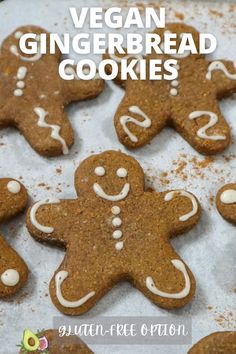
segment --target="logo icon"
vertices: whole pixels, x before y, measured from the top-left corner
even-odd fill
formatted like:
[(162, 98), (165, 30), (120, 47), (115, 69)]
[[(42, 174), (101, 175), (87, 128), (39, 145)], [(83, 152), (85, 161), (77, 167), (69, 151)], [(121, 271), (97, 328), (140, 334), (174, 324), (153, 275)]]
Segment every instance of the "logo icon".
[(25, 329), (23, 334), (23, 338), (20, 345), (17, 346), (21, 348), (20, 354), (27, 354), (31, 352), (38, 351), (43, 353), (41, 354), (50, 354), (48, 349), (49, 345), (47, 338), (43, 335), (43, 331), (39, 331), (35, 334), (31, 331), (29, 329)]

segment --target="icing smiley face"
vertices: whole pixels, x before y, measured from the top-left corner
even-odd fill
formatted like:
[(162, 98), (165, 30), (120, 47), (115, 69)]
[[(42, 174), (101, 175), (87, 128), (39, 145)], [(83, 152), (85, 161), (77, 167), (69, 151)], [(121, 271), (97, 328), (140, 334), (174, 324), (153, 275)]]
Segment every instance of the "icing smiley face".
[[(119, 193), (114, 195), (107, 194), (103, 189), (99, 183), (94, 183), (93, 185), (93, 189), (97, 196), (106, 200), (111, 201), (119, 201), (124, 199), (128, 196), (130, 189), (130, 185), (129, 183), (125, 183), (122, 189)], [(124, 178), (127, 176), (128, 172), (125, 168), (119, 168), (116, 173), (119, 178)], [(103, 176), (105, 174), (105, 170), (103, 167), (99, 167), (94, 170), (97, 175), (96, 170), (99, 168), (99, 176)]]
[[(27, 225), (29, 232), (38, 240), (53, 242), (62, 246), (66, 249), (66, 257), (56, 272), (50, 284), (50, 294), (55, 305), (64, 313), (74, 315), (82, 314), (90, 308), (116, 283), (123, 278), (130, 281), (149, 298), (158, 305), (165, 308), (174, 308), (182, 306), (192, 299), (195, 289), (195, 282), (193, 276), (187, 266), (170, 245), (169, 238), (190, 229), (198, 220), (200, 213), (200, 207), (198, 201), (192, 194), (182, 190), (163, 192), (146, 192), (144, 188), (144, 174), (142, 168), (135, 159), (120, 152), (108, 151), (101, 154), (92, 156), (82, 162), (75, 174), (75, 186), (78, 196), (75, 200), (46, 201), (36, 203), (28, 212)], [(128, 192), (123, 192), (126, 187)]]

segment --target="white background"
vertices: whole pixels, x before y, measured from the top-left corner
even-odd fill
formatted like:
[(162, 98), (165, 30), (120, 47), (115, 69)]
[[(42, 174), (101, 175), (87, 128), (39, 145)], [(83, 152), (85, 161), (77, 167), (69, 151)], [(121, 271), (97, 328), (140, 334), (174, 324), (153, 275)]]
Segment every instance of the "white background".
[[(228, 162), (221, 156), (215, 157), (214, 163), (204, 170), (205, 179), (197, 176), (194, 164), (189, 163), (183, 172), (187, 174), (186, 182), (177, 174), (169, 175), (170, 182), (169, 186), (162, 186), (159, 177), (161, 173), (177, 167), (172, 162), (179, 159), (181, 154), (188, 154), (187, 161), (196, 156), (199, 161), (205, 158), (198, 154), (173, 130), (167, 128), (147, 146), (131, 153), (140, 162), (149, 178), (153, 180), (152, 186), (158, 190), (183, 188), (192, 192), (200, 199), (203, 209), (202, 217), (197, 227), (187, 234), (173, 240), (174, 247), (189, 266), (196, 277), (197, 289), (195, 299), (184, 308), (170, 313), (179, 318), (190, 316), (193, 322), (193, 343), (214, 331), (225, 330), (235, 328), (235, 264), (236, 229), (221, 218), (214, 205), (210, 205), (209, 198), (216, 195), (217, 190), (225, 183), (235, 181), (235, 158)], [(28, 189), (31, 202), (53, 196), (59, 198), (72, 198), (76, 197), (73, 185), (74, 172), (80, 161), (94, 152), (99, 152), (109, 149), (126, 150), (117, 140), (113, 124), (113, 117), (124, 91), (109, 81), (104, 91), (97, 99), (72, 105), (67, 109), (75, 134), (75, 143), (68, 156), (49, 159), (38, 156), (16, 130), (8, 129), (0, 132), (0, 175), (18, 178), (23, 175), (23, 182)], [(22, 255), (31, 270), (27, 286), (11, 300), (0, 301), (0, 353), (17, 353), (16, 344), (20, 343), (24, 328), (34, 330), (52, 327), (52, 317), (59, 314), (48, 296), (48, 283), (65, 255), (62, 250), (38, 243), (30, 237), (24, 224), (25, 215), (0, 227), (8, 242)], [(50, 31), (59, 33), (68, 32), (72, 35), (76, 33), (68, 10), (68, 6), (122, 6), (127, 10), (127, 1), (87, 1), (7, 0), (0, 4), (0, 37), (1, 41), (18, 26), (29, 24), (39, 25)], [(166, 6), (167, 19), (177, 21), (175, 11), (185, 14), (185, 23), (194, 25), (199, 31), (214, 33), (218, 40), (218, 48), (213, 58), (221, 58), (236, 59), (236, 10), (230, 12), (230, 2), (185, 1), (163, 1), (161, 5)], [(168, 312), (157, 307), (126, 282), (118, 285), (83, 317), (99, 315), (114, 316), (167, 316)], [(106, 347), (98, 346), (91, 348), (97, 353), (142, 353), (181, 354), (187, 352), (188, 346), (151, 346), (147, 347), (137, 346)], [(222, 110), (232, 129), (233, 141), (230, 148), (225, 152), (227, 156), (236, 152), (235, 144), (236, 126), (236, 96), (221, 103)], [(225, 317), (220, 326), (216, 319), (221, 315)], [(211, 11), (213, 9), (224, 13), (222, 17)], [(45, 183), (50, 189), (38, 186), (39, 183)], [(63, 169), (60, 175), (55, 172), (57, 168)], [(90, 31), (87, 25), (84, 31)]]

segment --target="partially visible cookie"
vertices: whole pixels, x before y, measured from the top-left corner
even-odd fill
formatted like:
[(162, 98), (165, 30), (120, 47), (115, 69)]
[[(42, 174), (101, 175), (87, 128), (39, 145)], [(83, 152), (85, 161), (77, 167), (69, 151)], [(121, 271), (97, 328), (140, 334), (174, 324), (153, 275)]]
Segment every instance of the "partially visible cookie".
[(50, 293), (53, 303), (61, 312), (71, 315), (79, 315), (90, 309), (120, 280), (127, 279), (147, 297), (157, 305), (167, 309), (179, 308), (185, 305), (193, 298), (195, 291), (195, 279), (189, 268), (173, 248), (170, 242), (170, 238), (190, 230), (199, 220), (201, 208), (194, 195), (184, 190), (174, 190), (163, 192), (145, 191), (143, 170), (135, 159), (125, 154), (115, 151), (107, 151), (101, 154), (93, 155), (82, 162), (75, 174), (75, 188), (79, 198), (72, 200), (62, 200), (54, 199), (39, 201), (30, 208), (27, 214), (27, 227), (31, 235), (37, 240), (59, 245), (66, 248), (66, 255), (50, 283)]
[[(7, 297), (17, 292), (25, 283), (27, 279), (28, 275), (28, 270), (27, 266), (21, 257), (17, 253), (16, 251), (11, 248), (1, 235), (0, 237), (0, 298)], [(0, 181), (0, 223), (4, 222), (12, 218), (18, 214), (23, 211), (26, 206), (27, 202), (27, 194), (26, 190), (22, 184), (15, 180), (6, 178), (2, 178)]]
[(188, 354), (235, 354), (236, 352), (236, 333), (235, 331), (229, 332), (231, 331), (226, 331), (224, 332), (216, 332), (209, 335), (205, 337), (195, 344), (188, 352)]
[(22, 347), (19, 354), (32, 353), (37, 354), (41, 354), (44, 352), (50, 354), (91, 354), (93, 353), (83, 341), (76, 336), (66, 336), (60, 337), (58, 330), (49, 329), (39, 333), (34, 334), (29, 330), (25, 330), (24, 333), (22, 343)]
[(231, 223), (236, 225), (236, 183), (231, 183), (233, 184), (228, 184), (222, 187), (218, 192), (216, 198), (216, 203), (218, 210), (223, 217), (228, 221)]
[[(21, 52), (19, 45), (19, 41), (22, 35), (26, 33), (35, 33), (37, 36), (33, 44), (37, 43), (38, 49), (40, 45), (40, 34), (46, 33), (48, 39), (49, 33), (40, 27), (32, 26), (24, 26), (17, 29), (4, 40), (2, 45), (0, 57), (0, 128), (11, 126), (17, 127), (35, 151), (44, 156), (55, 156), (63, 154), (67, 154), (74, 141), (74, 136), (73, 131), (65, 110), (65, 106), (74, 101), (80, 101), (96, 97), (101, 93), (104, 87), (104, 81), (98, 75), (92, 80), (79, 80), (74, 67), (69, 66), (65, 69), (73, 75), (73, 79), (68, 81), (61, 78), (58, 71), (60, 59), (60, 53), (57, 47), (55, 54), (43, 54), (27, 55)], [(46, 46), (49, 52), (49, 39)]]

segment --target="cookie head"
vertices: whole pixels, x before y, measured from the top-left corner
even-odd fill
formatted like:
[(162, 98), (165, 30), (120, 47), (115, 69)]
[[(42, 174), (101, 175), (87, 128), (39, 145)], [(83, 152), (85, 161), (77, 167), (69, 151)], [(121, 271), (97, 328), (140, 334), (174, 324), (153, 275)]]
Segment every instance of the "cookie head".
[[(174, 49), (178, 50), (180, 47), (181, 42), (184, 34), (191, 34), (193, 39), (192, 39), (194, 43), (197, 50), (198, 52), (199, 50), (199, 32), (194, 28), (185, 24), (181, 23), (167, 23), (164, 29), (157, 29), (153, 32), (159, 35), (160, 35), (162, 41), (161, 42), (161, 49), (164, 50), (164, 40), (165, 34), (170, 33), (176, 34), (176, 45), (171, 45), (171, 49)], [(166, 54), (166, 55), (179, 60), (191, 57), (200, 57), (203, 55), (197, 54), (191, 54), (189, 50), (187, 50), (183, 53), (177, 54)], [(187, 41), (187, 44), (189, 44), (189, 41)]]
[(111, 201), (111, 202), (123, 200), (133, 195), (138, 195), (143, 193), (144, 183), (144, 175), (142, 169), (136, 160), (120, 152), (112, 151), (107, 151), (107, 152), (93, 156), (83, 161), (77, 170), (75, 176), (75, 185), (78, 195), (82, 195), (86, 198), (90, 197), (93, 198), (98, 198), (105, 201)]
[[(33, 26), (23, 26), (18, 28), (4, 40), (2, 47), (2, 54), (8, 56), (9, 59), (14, 59), (14, 60), (18, 59), (23, 62), (30, 63), (35, 63), (43, 57), (49, 57), (50, 47), (49, 37), (49, 33), (43, 29), (39, 27)], [(28, 34), (32, 33), (36, 35), (35, 38), (29, 38), (26, 42), (26, 49), (34, 49), (35, 54), (27, 54), (21, 51), (19, 42), (21, 38), (24, 34)], [(44, 34), (42, 33), (46, 34), (46, 54), (41, 54), (40, 51), (41, 42), (40, 38), (40, 34)], [(56, 51), (55, 55), (59, 58), (61, 53), (56, 45), (55, 51)]]

